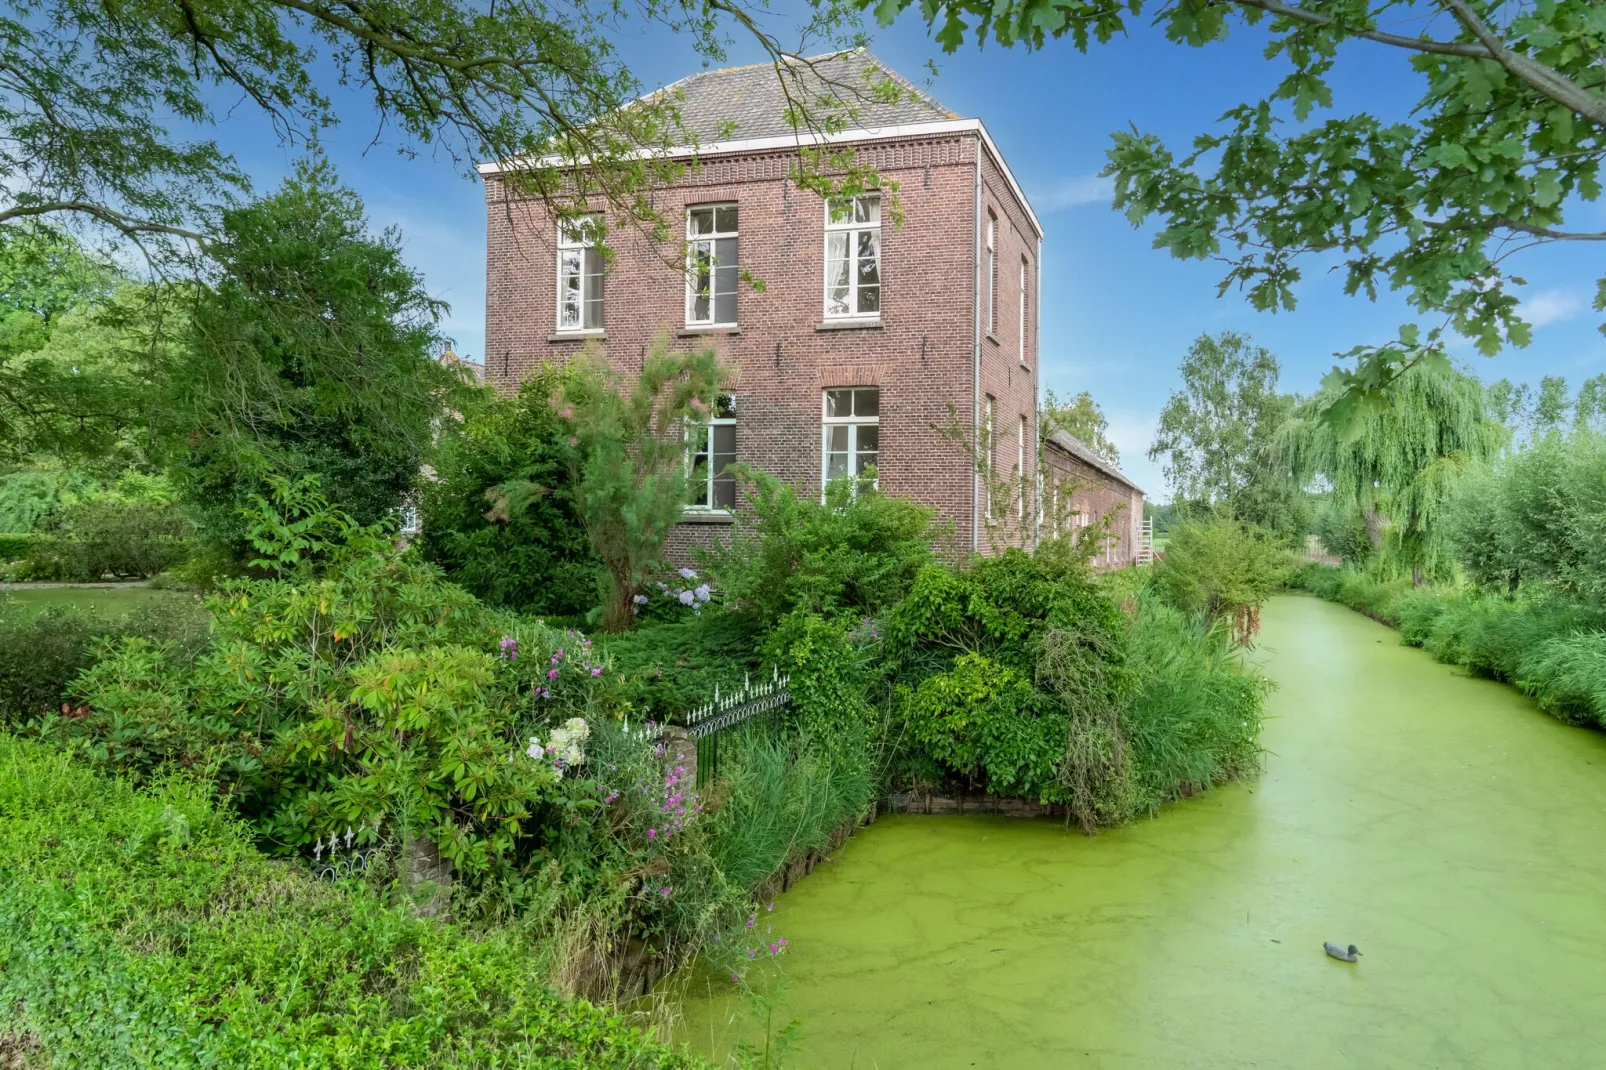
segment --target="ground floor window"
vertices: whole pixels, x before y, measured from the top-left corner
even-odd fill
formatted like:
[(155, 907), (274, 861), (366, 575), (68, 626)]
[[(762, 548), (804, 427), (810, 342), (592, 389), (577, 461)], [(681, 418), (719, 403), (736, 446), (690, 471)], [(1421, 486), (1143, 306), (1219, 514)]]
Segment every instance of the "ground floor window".
[(730, 395), (720, 395), (709, 420), (687, 427), (687, 453), (688, 479), (691, 485), (690, 508), (730, 511), (735, 505), (735, 480), (729, 469), (736, 461), (736, 425), (735, 398)]
[(826, 390), (823, 397), (822, 440), (822, 487), (837, 478), (862, 475), (869, 471), (879, 471), (879, 388), (843, 388)]

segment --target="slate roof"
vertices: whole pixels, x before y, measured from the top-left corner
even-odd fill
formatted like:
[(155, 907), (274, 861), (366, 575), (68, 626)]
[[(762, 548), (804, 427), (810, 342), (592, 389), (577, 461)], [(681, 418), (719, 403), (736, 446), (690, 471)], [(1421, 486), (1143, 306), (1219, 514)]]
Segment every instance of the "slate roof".
[[(861, 48), (790, 61), (791, 74), (783, 92), (783, 80), (771, 62), (695, 73), (668, 86), (656, 94), (678, 94), (682, 98), (680, 106), (683, 125), (703, 144), (726, 140), (790, 135), (795, 132), (786, 120), (787, 91), (796, 100), (819, 106), (822, 99), (833, 97), (858, 113), (847, 125), (854, 128), (877, 129), (889, 126), (954, 119), (958, 116)], [(874, 88), (889, 79), (903, 89), (894, 103), (874, 100)]]
[(1115, 466), (1097, 454), (1079, 440), (1062, 430), (1058, 430), (1049, 436), (1048, 443), (1059, 448), (1109, 477), (1137, 491), (1141, 494), (1146, 493)]

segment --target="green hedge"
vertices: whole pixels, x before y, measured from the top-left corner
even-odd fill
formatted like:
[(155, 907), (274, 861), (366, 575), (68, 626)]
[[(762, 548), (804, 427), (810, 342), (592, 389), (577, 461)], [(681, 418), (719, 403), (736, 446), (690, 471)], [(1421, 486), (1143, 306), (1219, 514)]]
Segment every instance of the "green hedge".
[(668, 1049), (586, 1002), (566, 1002), (545, 987), (535, 950), (504, 929), (474, 934), (453, 925), (420, 920), (358, 888), (315, 881), (300, 869), (260, 855), (245, 828), (215, 809), (203, 788), (177, 780), (145, 792), (91, 771), (61, 752), (0, 734), (0, 1031), (38, 1045), (42, 1063), (111, 1067), (608, 1067), (673, 1068), (705, 1065)]
[(1406, 581), (1382, 582), (1355, 570), (1312, 565), (1295, 572), (1289, 586), (1306, 589), (1326, 599), (1344, 604), (1400, 629), (1403, 643), (1424, 648), (1443, 662), (1462, 666), (1475, 674), (1513, 684), (1536, 699), (1543, 710), (1570, 723), (1606, 728), (1606, 609), (1541, 591), (1510, 598), (1463, 589), (1411, 588)]
[(49, 540), (49, 536), (27, 533), (0, 533), (0, 562), (7, 562), (25, 559), (33, 555), (42, 544)]

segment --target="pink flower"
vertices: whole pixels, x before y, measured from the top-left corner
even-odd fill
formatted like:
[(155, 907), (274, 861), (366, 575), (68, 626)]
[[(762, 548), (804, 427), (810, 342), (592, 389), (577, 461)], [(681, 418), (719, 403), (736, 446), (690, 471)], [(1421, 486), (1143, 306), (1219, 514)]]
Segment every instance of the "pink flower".
[(647, 836), (649, 840), (656, 839), (657, 834), (657, 830), (654, 828), (649, 828), (647, 831)]
[(597, 677), (601, 675), (603, 671), (601, 667), (596, 667), (591, 670), (591, 677)]
[(733, 971), (732, 976), (733, 982), (740, 983), (740, 977), (739, 973)]
[(554, 668), (550, 669), (547, 675), (549, 679), (556, 679), (558, 675), (558, 669)]

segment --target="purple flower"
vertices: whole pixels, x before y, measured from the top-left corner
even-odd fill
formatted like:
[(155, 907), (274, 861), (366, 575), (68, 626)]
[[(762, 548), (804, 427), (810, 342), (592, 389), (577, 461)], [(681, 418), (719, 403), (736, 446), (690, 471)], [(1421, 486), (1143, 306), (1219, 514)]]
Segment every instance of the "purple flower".
[(778, 945), (783, 948), (788, 946), (788, 941), (784, 938), (780, 938), (778, 941)]
[(697, 575), (692, 569), (682, 567), (678, 573), (681, 578), (689, 580), (697, 578)]
[(664, 886), (661, 890), (662, 895), (666, 900), (670, 898), (672, 894), (672, 888), (669, 886)]
[(678, 601), (682, 604), (688, 606), (693, 605), (695, 598), (693, 592), (689, 590), (681, 590), (678, 595)]
[(708, 584), (703, 584), (694, 589), (693, 593), (696, 599), (700, 602), (708, 602), (711, 596), (711, 591)]
[(647, 830), (647, 836), (650, 841), (656, 839), (657, 831), (654, 827)]
[(733, 982), (740, 983), (740, 975), (736, 972), (733, 971), (732, 976)]
[[(636, 605), (645, 605), (649, 602), (647, 596), (643, 594), (638, 594), (634, 596), (633, 601)], [(589, 641), (587, 641), (586, 645), (590, 645)]]
[(751, 959), (756, 957), (756, 949), (750, 948), (748, 951), (748, 957)]
[(509, 635), (504, 635), (500, 641), (500, 648), (503, 657), (510, 661), (516, 661), (518, 650), (518, 642), (515, 636)]
[(768, 945), (769, 951), (773, 954), (778, 954), (779, 948), (777, 944), (772, 943)]
[(548, 679), (556, 679), (558, 675), (558, 670), (554, 668), (548, 671), (547, 675)]
[(597, 677), (601, 675), (604, 670), (600, 667), (593, 667), (590, 674), (593, 677)]

